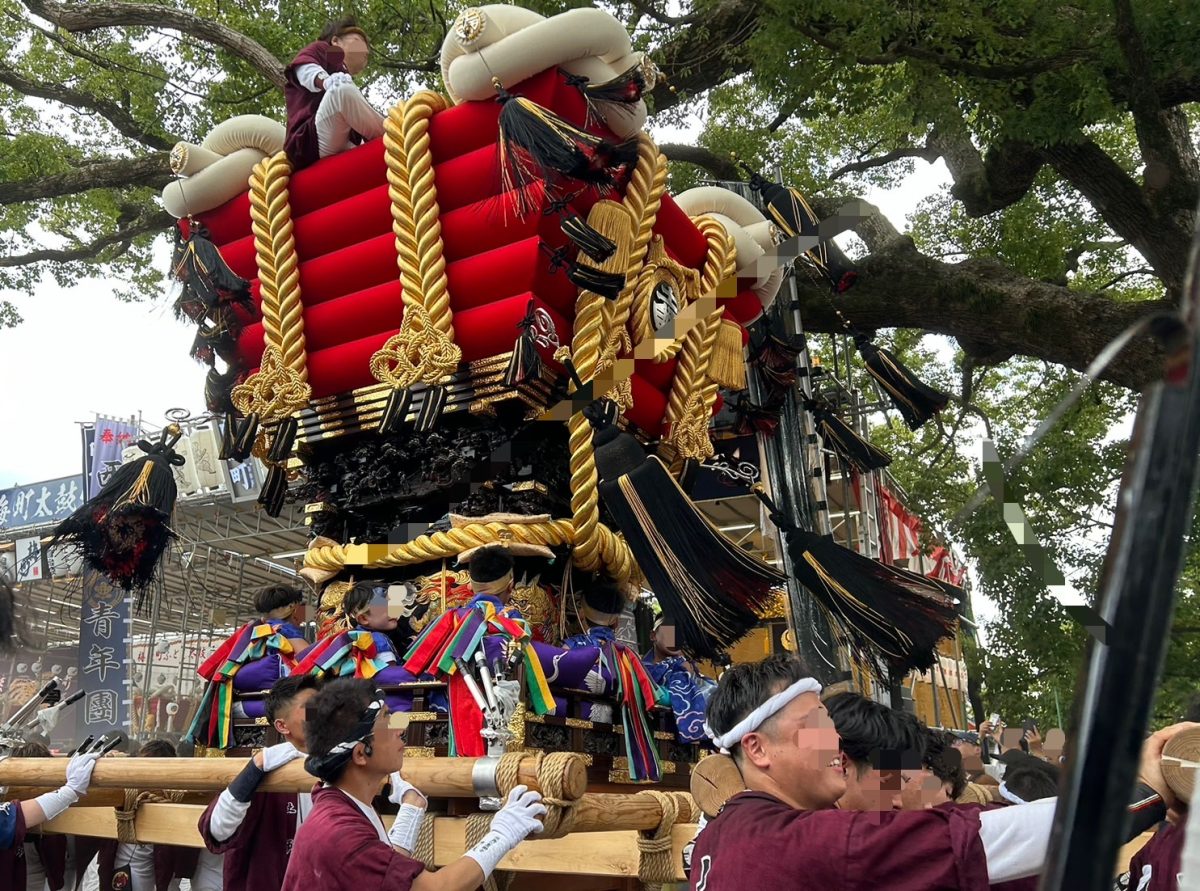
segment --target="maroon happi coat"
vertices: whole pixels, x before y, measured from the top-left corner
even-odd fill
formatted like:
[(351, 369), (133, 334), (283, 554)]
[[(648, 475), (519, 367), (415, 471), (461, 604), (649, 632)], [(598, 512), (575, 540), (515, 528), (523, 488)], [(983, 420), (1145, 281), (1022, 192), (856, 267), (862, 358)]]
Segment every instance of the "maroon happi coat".
[(25, 857), (25, 847), (26, 829), (24, 815), (19, 801), (0, 802), (0, 888), (24, 889), (26, 880)]
[(1186, 821), (1180, 825), (1164, 824), (1130, 861), (1129, 891), (1178, 891), (1181, 866), (1181, 855), (1184, 841)]
[(721, 813), (698, 836), (692, 856), (691, 891), (744, 891), (749, 880), (756, 887), (779, 889), (815, 889), (819, 891), (901, 891), (986, 891), (988, 885), (986, 857), (980, 837), (978, 812), (961, 809), (882, 812), (856, 812), (837, 810), (799, 811), (765, 792), (744, 792), (732, 797)]
[[(285, 151), (293, 166), (297, 170), (315, 163), (320, 157), (318, 137), (315, 120), (318, 109), (325, 94), (321, 91), (313, 92), (301, 85), (297, 77), (297, 69), (306, 64), (316, 64), (328, 73), (347, 72), (343, 49), (323, 41), (316, 41), (301, 50), (285, 71), (285, 96), (287, 119)], [(361, 142), (361, 135), (351, 132), (351, 142)]]
[(223, 891), (280, 891), (297, 830), (298, 812), (298, 796), (293, 793), (260, 793), (255, 794), (242, 823), (230, 838), (224, 841), (217, 841), (211, 834), (210, 822), (217, 798), (206, 809), (199, 820), (199, 830), (206, 846), (211, 853), (224, 855), (223, 868)]
[(407, 891), (425, 868), (421, 862), (399, 853), (389, 844), (381, 841), (374, 826), (349, 796), (335, 787), (323, 786), (313, 791), (313, 808), (297, 833), (281, 891)]

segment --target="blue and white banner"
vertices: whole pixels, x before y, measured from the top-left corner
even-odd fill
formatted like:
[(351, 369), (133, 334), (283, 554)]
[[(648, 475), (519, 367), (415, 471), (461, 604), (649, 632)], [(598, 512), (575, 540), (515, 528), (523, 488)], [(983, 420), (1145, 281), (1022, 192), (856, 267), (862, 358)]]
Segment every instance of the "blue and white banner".
[(16, 486), (9, 489), (0, 489), (0, 529), (15, 529), (23, 527), (55, 524), (69, 516), (84, 503), (83, 479), (81, 474), (33, 484)]
[(84, 434), (84, 471), (87, 488), (87, 497), (91, 498), (99, 492), (115, 470), (121, 466), (123, 450), (136, 444), (140, 433), (136, 424), (98, 416), (91, 435)]
[(113, 586), (101, 575), (88, 570), (84, 575), (78, 662), (81, 685), (87, 692), (79, 722), (79, 736), (100, 735), (120, 730), (128, 733), (131, 700), (129, 671), (131, 628), (131, 598), (128, 592)]

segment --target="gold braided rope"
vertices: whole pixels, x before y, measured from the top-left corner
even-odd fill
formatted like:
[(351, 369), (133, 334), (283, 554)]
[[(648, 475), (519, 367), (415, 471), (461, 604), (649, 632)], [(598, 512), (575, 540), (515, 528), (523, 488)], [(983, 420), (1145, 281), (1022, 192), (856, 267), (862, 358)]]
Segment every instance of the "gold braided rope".
[[(624, 542), (599, 522), (598, 478), (593, 450), (591, 424), (581, 412), (575, 412), (569, 422), (571, 508), (575, 532), (572, 559), (585, 572), (594, 572), (604, 567), (621, 582), (627, 581), (632, 570), (632, 559)], [(580, 378), (585, 381), (593, 379), (600, 366), (605, 339), (605, 297), (582, 289), (577, 300), (571, 351), (571, 357)], [(633, 229), (633, 222), (624, 207), (608, 201), (596, 202), (589, 214), (588, 223), (603, 232), (607, 228), (614, 236), (623, 224)], [(624, 271), (628, 262), (619, 252), (599, 267), (604, 271), (616, 271), (604, 267), (620, 264), (620, 271)]]
[(425, 90), (393, 106), (385, 123), (384, 143), (397, 261), (405, 311), (399, 333), (390, 338), (371, 359), (371, 370), (376, 379), (401, 389), (419, 381), (432, 384), (454, 371), (461, 361), (461, 350), (455, 343), (432, 155), (428, 131), (431, 117), (448, 106), (445, 97)]
[(283, 152), (256, 163), (250, 179), (250, 209), (260, 283), (265, 348), (258, 370), (230, 394), (236, 408), (244, 414), (257, 413), (264, 424), (280, 421), (307, 405), (311, 397), (311, 388), (308, 384), (307, 357), (297, 255), (291, 214), (289, 185), (292, 167)]
[[(703, 459), (711, 455), (711, 443), (706, 447), (696, 438), (696, 428), (701, 425), (706, 432), (708, 417), (702, 412), (711, 411), (712, 403), (707, 397), (707, 374), (720, 328), (724, 310), (719, 307), (684, 337), (667, 405), (666, 420), (671, 426), (666, 442), (673, 446), (680, 457)], [(718, 283), (734, 274), (736, 267), (736, 249), (730, 236), (719, 222), (709, 217), (700, 217), (695, 222), (706, 238), (709, 247), (701, 277), (701, 292), (706, 293), (716, 287)], [(711, 396), (714, 401), (717, 391), (713, 389)], [(707, 442), (707, 432), (702, 438)]]
[[(648, 135), (641, 133), (639, 137), (638, 158), (622, 202), (638, 225), (627, 268), (625, 285), (612, 307), (607, 330), (611, 338), (614, 328), (628, 325), (633, 304), (638, 275), (645, 261), (667, 180), (667, 162)], [(635, 324), (630, 331), (637, 343), (636, 332), (640, 330)], [(649, 320), (649, 308), (647, 304), (645, 316)]]

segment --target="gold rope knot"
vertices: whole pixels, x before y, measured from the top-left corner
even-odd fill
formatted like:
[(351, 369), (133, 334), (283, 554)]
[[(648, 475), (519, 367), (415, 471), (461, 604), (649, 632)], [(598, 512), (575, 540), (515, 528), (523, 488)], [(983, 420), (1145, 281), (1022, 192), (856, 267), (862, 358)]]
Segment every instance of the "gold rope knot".
[(284, 363), (279, 348), (269, 345), (264, 351), (259, 370), (243, 383), (233, 388), (232, 400), (236, 408), (244, 415), (256, 412), (263, 423), (279, 421), (307, 406), (311, 398), (311, 388), (297, 372)]
[(701, 389), (694, 389), (686, 401), (682, 417), (674, 423), (669, 440), (675, 447), (679, 456), (685, 459), (691, 458), (702, 462), (714, 454), (714, 448), (708, 433), (709, 423), (709, 411)]
[(656, 889), (661, 885), (674, 883), (676, 872), (672, 858), (672, 830), (680, 815), (681, 797), (652, 790), (645, 790), (636, 794), (655, 798), (662, 814), (658, 827), (648, 832), (640, 832), (638, 837), (639, 863), (638, 876), (647, 889)]
[(164, 802), (177, 803), (183, 800), (185, 794), (181, 791), (153, 792), (134, 789), (124, 789), (124, 806), (114, 809), (117, 823), (117, 838), (120, 843), (137, 844), (136, 829), (136, 818), (137, 812), (143, 804)]
[(446, 334), (433, 324), (425, 308), (418, 305), (408, 305), (405, 309), (400, 331), (391, 337), (370, 359), (370, 369), (374, 378), (397, 389), (405, 389), (418, 382), (433, 384), (455, 371), (462, 360), (462, 351)]

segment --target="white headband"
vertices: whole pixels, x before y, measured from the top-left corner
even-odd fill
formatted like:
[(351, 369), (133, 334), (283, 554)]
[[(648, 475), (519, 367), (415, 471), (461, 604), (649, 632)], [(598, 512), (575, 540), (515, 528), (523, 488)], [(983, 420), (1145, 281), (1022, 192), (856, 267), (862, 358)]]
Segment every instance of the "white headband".
[(776, 714), (799, 696), (808, 693), (820, 693), (823, 687), (812, 677), (800, 679), (788, 688), (772, 696), (726, 733), (719, 736), (705, 723), (704, 728), (706, 733), (723, 754), (728, 754), (732, 746), (740, 743), (744, 737), (755, 731), (767, 720)]
[(999, 787), (998, 791), (1001, 797), (1013, 804), (1026, 804), (1027, 802), (1009, 790), (1005, 783), (1002, 782)]

